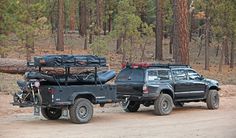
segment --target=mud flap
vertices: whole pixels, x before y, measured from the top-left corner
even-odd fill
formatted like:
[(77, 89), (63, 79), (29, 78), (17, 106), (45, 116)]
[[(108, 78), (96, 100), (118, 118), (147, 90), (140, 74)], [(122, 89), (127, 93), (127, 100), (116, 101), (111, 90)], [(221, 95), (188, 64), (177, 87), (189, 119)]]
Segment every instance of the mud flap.
[(67, 118), (69, 117), (68, 109), (67, 108), (63, 108), (62, 111), (62, 117)]
[(34, 106), (34, 114), (33, 112), (34, 116), (40, 116), (40, 108), (41, 110), (40, 106)]

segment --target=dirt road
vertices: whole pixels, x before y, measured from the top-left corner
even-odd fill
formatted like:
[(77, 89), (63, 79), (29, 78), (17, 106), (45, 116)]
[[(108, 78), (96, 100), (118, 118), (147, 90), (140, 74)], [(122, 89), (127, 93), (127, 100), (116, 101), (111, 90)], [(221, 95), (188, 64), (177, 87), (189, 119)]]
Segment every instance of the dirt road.
[(0, 95), (0, 138), (54, 138), (86, 138), (90, 137), (94, 138), (115, 138), (132, 137), (136, 138), (147, 137), (197, 137), (236, 138), (236, 96), (230, 97), (221, 97), (220, 110), (207, 110), (205, 103), (192, 103), (186, 104), (184, 108), (175, 108), (171, 115), (167, 116), (155, 116), (152, 112), (153, 107), (148, 108), (144, 107), (140, 108), (139, 112), (135, 113), (126, 113), (121, 110), (119, 106), (114, 104), (105, 106), (105, 108), (96, 107), (95, 110), (94, 116), (90, 123), (81, 125), (73, 124), (68, 120), (66, 118), (55, 121), (50, 121), (46, 120), (41, 117), (35, 117), (30, 113), (32, 109), (20, 109), (17, 107), (12, 107), (9, 103), (12, 96)]

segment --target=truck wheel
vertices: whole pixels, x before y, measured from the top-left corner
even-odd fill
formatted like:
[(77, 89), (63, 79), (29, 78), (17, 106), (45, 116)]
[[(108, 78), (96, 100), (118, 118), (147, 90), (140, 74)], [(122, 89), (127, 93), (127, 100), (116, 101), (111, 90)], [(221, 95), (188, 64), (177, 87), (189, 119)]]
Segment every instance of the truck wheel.
[(86, 123), (90, 121), (93, 115), (93, 107), (91, 103), (88, 99), (82, 98), (80, 98), (75, 101), (74, 105), (70, 106), (69, 110), (70, 116), (71, 121), (74, 123), (83, 124), (81, 123)]
[(43, 116), (45, 118), (49, 120), (56, 120), (60, 118), (62, 114), (62, 109), (54, 108), (42, 107), (41, 109), (41, 113)]
[(132, 101), (128, 102), (128, 105), (124, 108), (123, 108), (125, 112), (134, 112), (138, 111), (138, 110), (140, 106), (140, 102), (136, 101)]
[(217, 90), (209, 90), (209, 91), (206, 101), (208, 109), (218, 109), (219, 107), (219, 95)]
[(174, 102), (175, 107), (183, 107), (184, 106), (184, 102)]
[(154, 105), (154, 113), (157, 115), (166, 115), (170, 114), (173, 108), (173, 101), (170, 95), (166, 94), (160, 94), (160, 96), (155, 100)]

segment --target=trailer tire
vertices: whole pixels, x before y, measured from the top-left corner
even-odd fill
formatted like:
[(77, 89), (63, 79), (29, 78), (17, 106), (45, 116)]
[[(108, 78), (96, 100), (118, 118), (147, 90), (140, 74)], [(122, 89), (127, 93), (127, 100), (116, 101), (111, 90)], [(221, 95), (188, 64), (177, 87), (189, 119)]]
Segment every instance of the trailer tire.
[(91, 103), (88, 99), (82, 98), (80, 98), (76, 100), (74, 104), (69, 107), (70, 118), (73, 123), (80, 124), (86, 123), (90, 121), (93, 115), (93, 107)]
[(62, 114), (62, 109), (56, 108), (41, 107), (41, 113), (43, 117), (49, 120), (56, 120), (60, 118)]

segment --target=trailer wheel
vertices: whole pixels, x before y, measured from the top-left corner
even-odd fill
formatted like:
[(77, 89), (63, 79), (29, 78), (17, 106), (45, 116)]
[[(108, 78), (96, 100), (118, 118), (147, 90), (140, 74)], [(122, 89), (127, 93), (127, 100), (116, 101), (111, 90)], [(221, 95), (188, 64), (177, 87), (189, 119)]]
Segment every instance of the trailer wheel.
[(41, 107), (41, 113), (43, 116), (45, 118), (49, 120), (56, 120), (60, 118), (62, 114), (62, 109), (55, 108)]
[(93, 115), (93, 107), (91, 103), (88, 99), (82, 98), (80, 98), (75, 101), (74, 105), (70, 106), (69, 110), (70, 116), (71, 121), (74, 123), (81, 124), (86, 123), (90, 121)]

